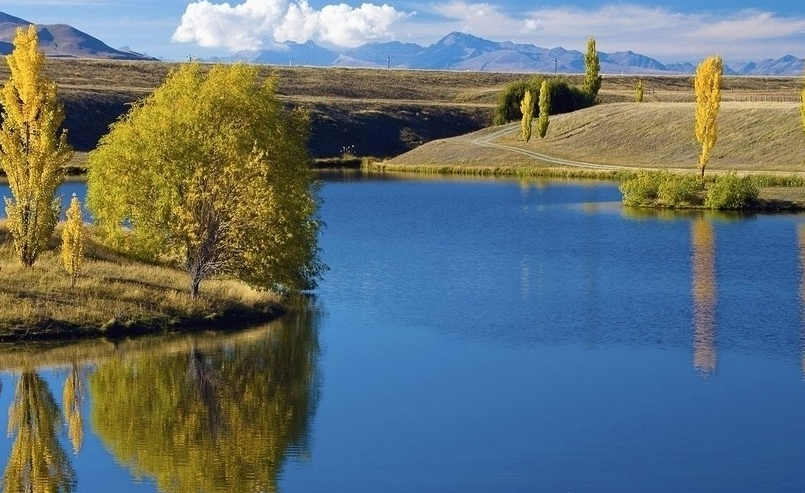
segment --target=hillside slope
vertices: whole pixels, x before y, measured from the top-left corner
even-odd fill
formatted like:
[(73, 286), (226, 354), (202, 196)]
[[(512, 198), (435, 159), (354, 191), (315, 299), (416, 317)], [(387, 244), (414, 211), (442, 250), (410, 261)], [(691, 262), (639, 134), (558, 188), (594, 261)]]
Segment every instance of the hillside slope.
[[(693, 123), (694, 105), (690, 103), (616, 103), (600, 105), (574, 113), (552, 117), (546, 139), (535, 137), (529, 143), (519, 142), (519, 126), (496, 138), (493, 142), (517, 149), (524, 149), (562, 159), (596, 164), (643, 168), (695, 169), (700, 147), (694, 137)], [(713, 150), (708, 170), (769, 171), (794, 172), (805, 171), (805, 141), (798, 103), (723, 103), (719, 117), (719, 139)], [(478, 133), (432, 142), (386, 162), (389, 167), (431, 165), (480, 167), (491, 166), (557, 166), (533, 159), (511, 150), (483, 148), (477, 142), (489, 129)]]

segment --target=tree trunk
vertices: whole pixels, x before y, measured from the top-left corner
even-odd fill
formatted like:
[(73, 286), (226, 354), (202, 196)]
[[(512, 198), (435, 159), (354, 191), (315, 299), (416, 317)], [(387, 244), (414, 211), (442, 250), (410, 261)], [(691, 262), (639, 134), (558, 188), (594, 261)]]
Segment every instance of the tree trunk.
[(199, 293), (199, 286), (201, 281), (200, 277), (191, 273), (190, 282), (190, 294), (193, 299), (197, 298)]

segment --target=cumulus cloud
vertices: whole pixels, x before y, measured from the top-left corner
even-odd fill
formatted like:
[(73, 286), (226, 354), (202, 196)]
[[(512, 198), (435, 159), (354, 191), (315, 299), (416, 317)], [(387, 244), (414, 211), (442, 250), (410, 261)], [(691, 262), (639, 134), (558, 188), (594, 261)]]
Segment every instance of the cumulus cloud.
[(206, 0), (200, 0), (188, 5), (179, 25), (172, 36), (173, 41), (183, 43), (194, 43), (207, 48), (225, 48), (231, 50), (261, 49), (287, 41), (304, 42), (311, 40), (346, 47), (353, 47), (372, 40), (388, 39), (394, 36), (391, 27), (414, 14), (400, 11), (386, 4), (380, 5), (365, 3), (356, 8), (345, 4), (328, 5), (319, 10), (312, 8), (306, 0), (249, 0), (233, 6), (227, 3), (216, 4)]

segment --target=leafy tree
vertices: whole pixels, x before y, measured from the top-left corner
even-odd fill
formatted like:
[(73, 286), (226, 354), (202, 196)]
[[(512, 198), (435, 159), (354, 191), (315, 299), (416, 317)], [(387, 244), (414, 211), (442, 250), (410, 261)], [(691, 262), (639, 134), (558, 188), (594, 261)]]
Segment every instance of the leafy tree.
[(529, 79), (512, 82), (505, 87), (498, 97), (498, 103), (495, 110), (494, 125), (500, 125), (520, 120), (522, 116), (520, 105), (526, 91), (532, 91), (532, 98), (538, 98), (544, 81), (548, 81), (551, 105), (550, 114), (560, 114), (570, 112), (590, 106), (589, 97), (582, 89), (571, 85), (565, 80), (561, 78), (555, 78), (547, 79), (542, 76), (535, 76)]
[(538, 134), (542, 139), (546, 136), (549, 123), (550, 101), (550, 93), (547, 80), (543, 80), (539, 96), (539, 117), (537, 127)]
[(277, 77), (273, 76), (261, 82), (257, 68), (245, 65), (215, 66), (206, 71), (197, 63), (184, 64), (170, 74), (165, 83), (118, 121), (89, 156), (88, 203), (104, 241), (145, 258), (174, 261), (188, 272), (191, 296), (198, 296), (200, 281), (216, 274), (238, 278), (264, 290), (278, 286), (291, 289), (312, 288), (324, 267), (318, 259), (317, 239), (319, 224), (316, 216), (319, 204), (306, 150), (309, 121), (306, 112), (285, 110), (276, 96)]
[(695, 128), (695, 135), (702, 148), (697, 166), (700, 172), (700, 177), (704, 177), (705, 169), (708, 163), (711, 151), (717, 140), (717, 116), (719, 111), (721, 99), (721, 83), (723, 72), (723, 66), (721, 57), (708, 57), (700, 63), (697, 69), (694, 84), (696, 99)]
[(57, 98), (57, 85), (46, 78), (43, 72), (45, 56), (38, 48), (38, 40), (36, 28), (32, 25), (26, 30), (18, 27), (14, 40), (14, 49), (6, 60), (10, 70), (10, 77), (0, 93), (0, 102), (3, 108), (0, 130), (0, 162), (7, 175), (13, 198), (5, 198), (8, 227), (13, 238), (16, 253), (25, 266), (31, 266), (45, 248), (57, 222), (60, 211), (60, 202), (54, 195), (64, 176), (63, 166), (72, 158), (72, 151), (66, 141), (66, 132), (59, 129), (64, 119), (63, 108)]
[(45, 381), (35, 371), (25, 370), (19, 377), (13, 401), (9, 410), (9, 435), (15, 435), (3, 477), (3, 493), (54, 492), (69, 492), (74, 490), (76, 482), (74, 471), (68, 455), (61, 446), (58, 439), (61, 417), (58, 406)]
[(521, 113), (523, 114), (521, 122), (521, 139), (526, 142), (529, 142), (532, 134), (532, 124), (534, 104), (533, 103), (532, 93), (529, 89), (525, 94), (521, 102), (520, 109)]
[(644, 98), (644, 84), (642, 79), (637, 81), (635, 92), (635, 102), (639, 102), (637, 103), (643, 102)]
[(590, 99), (590, 104), (595, 102), (602, 83), (602, 78), (600, 75), (600, 62), (598, 53), (596, 49), (596, 40), (591, 36), (588, 40), (587, 47), (587, 51), (585, 55), (585, 64), (586, 70), (583, 85), (583, 89)]
[(74, 193), (70, 205), (66, 214), (66, 223), (62, 232), (62, 242), (61, 253), (64, 266), (71, 279), (71, 286), (74, 287), (80, 269), (83, 262), (84, 236), (83, 221), (81, 206)]
[(88, 379), (92, 396), (90, 415), (92, 427), (118, 462), (130, 468), (137, 477), (152, 476), (159, 490), (167, 493), (196, 492), (276, 492), (279, 475), (287, 452), (307, 453), (309, 423), (317, 405), (316, 366), (318, 348), (315, 318), (308, 313), (283, 318), (278, 325), (249, 332), (210, 347), (193, 344), (186, 353), (160, 346), (148, 352), (140, 351), (131, 358), (113, 358), (101, 363)]

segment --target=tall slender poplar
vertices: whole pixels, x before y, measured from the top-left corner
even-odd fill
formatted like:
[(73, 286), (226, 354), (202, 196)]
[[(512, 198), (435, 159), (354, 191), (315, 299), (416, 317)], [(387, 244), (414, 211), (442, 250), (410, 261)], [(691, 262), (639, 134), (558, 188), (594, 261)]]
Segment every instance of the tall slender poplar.
[(549, 124), (550, 100), (550, 90), (547, 80), (543, 80), (540, 91), (539, 100), (539, 115), (537, 125), (537, 132), (540, 138), (545, 138)]
[(84, 237), (83, 220), (80, 202), (74, 194), (66, 214), (67, 218), (66, 223), (62, 232), (62, 248), (61, 253), (64, 267), (71, 279), (71, 287), (74, 287), (83, 261)]
[(522, 114), (521, 127), (521, 139), (526, 142), (530, 140), (532, 133), (532, 129), (533, 109), (534, 109), (532, 92), (529, 89), (525, 94), (521, 102), (520, 109)]
[(588, 95), (591, 103), (595, 102), (602, 83), (602, 78), (600, 75), (600, 62), (595, 39), (591, 36), (588, 40), (587, 47), (587, 51), (585, 55), (585, 65), (586, 69), (583, 87), (584, 92)]
[(32, 24), (28, 29), (18, 28), (14, 40), (14, 50), (6, 58), (10, 71), (10, 77), (0, 93), (0, 101), (3, 107), (0, 131), (0, 164), (7, 175), (13, 198), (5, 198), (5, 206), (8, 219), (8, 225), (18, 257), (25, 266), (31, 266), (45, 248), (57, 222), (60, 211), (60, 202), (54, 195), (64, 176), (64, 165), (72, 158), (72, 151), (66, 140), (66, 132), (60, 128), (64, 118), (63, 106), (58, 101), (56, 84), (46, 78), (43, 72), (45, 56), (38, 48), (38, 36), (35, 28)]
[(697, 68), (694, 84), (696, 99), (695, 128), (695, 135), (702, 148), (697, 167), (702, 178), (709, 160), (711, 151), (717, 140), (717, 116), (720, 108), (721, 96), (721, 84), (723, 73), (723, 64), (720, 56), (705, 58)]
[(801, 95), (801, 105), (800, 110), (801, 118), (803, 126), (803, 130), (805, 130), (805, 86), (804, 84), (803, 89)]

